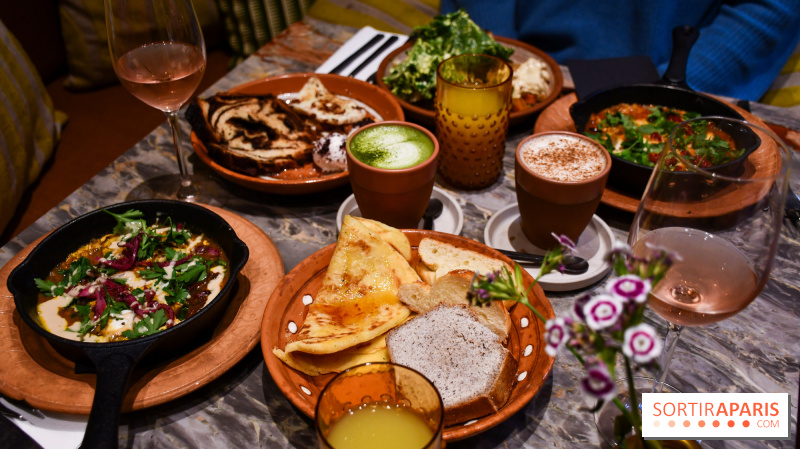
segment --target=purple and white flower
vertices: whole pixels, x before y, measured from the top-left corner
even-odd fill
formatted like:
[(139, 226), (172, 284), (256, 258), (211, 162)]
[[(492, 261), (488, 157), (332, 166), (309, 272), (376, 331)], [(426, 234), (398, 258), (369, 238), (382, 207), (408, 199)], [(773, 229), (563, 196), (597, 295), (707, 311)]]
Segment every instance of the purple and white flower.
[(654, 254), (653, 259), (665, 258), (670, 265), (674, 260), (679, 262), (684, 261), (682, 257), (679, 253), (675, 252), (664, 246), (653, 244), (647, 241), (644, 246), (648, 247)]
[(656, 331), (653, 327), (645, 323), (640, 324), (629, 328), (625, 331), (622, 349), (624, 355), (633, 359), (636, 364), (644, 364), (648, 363), (660, 355), (662, 348), (662, 342), (657, 336)]
[(587, 361), (585, 367), (587, 375), (581, 382), (582, 389), (591, 396), (606, 401), (612, 400), (616, 395), (617, 391), (617, 387), (605, 363), (598, 359), (594, 358)]
[(641, 278), (635, 275), (625, 275), (610, 279), (608, 291), (611, 295), (624, 302), (631, 301), (641, 304), (645, 302), (652, 287), (650, 280)]
[(575, 251), (576, 247), (576, 243), (571, 240), (570, 238), (565, 235), (559, 235), (555, 233), (550, 234), (558, 241), (560, 245), (562, 245), (567, 252), (571, 253)]
[(615, 240), (612, 245), (609, 255), (612, 257), (619, 255), (624, 255), (629, 257), (633, 256), (632, 250), (630, 246), (626, 243), (619, 240)]
[(583, 313), (586, 324), (594, 331), (598, 331), (614, 325), (617, 321), (623, 312), (624, 307), (624, 303), (613, 296), (606, 294), (602, 294), (592, 297), (583, 307)]
[(545, 329), (545, 339), (546, 345), (545, 350), (550, 357), (555, 357), (559, 349), (564, 346), (571, 337), (571, 331), (568, 324), (564, 318), (557, 317), (546, 322)]
[(585, 321), (585, 317), (583, 309), (587, 302), (593, 297), (588, 293), (575, 300), (573, 307), (573, 311), (575, 316), (581, 321)]

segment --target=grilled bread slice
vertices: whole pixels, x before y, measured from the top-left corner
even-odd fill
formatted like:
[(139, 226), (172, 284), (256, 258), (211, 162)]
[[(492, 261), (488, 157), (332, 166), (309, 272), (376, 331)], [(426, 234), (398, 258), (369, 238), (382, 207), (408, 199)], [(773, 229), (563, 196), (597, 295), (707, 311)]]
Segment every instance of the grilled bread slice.
[(316, 136), (308, 130), (303, 120), (282, 101), (271, 95), (243, 95), (219, 93), (207, 99), (198, 99), (187, 108), (186, 116), (196, 134), (205, 144), (210, 156), (219, 163), (229, 169), (254, 176), (271, 174), (290, 168), (295, 168), (311, 160), (313, 146)]
[(420, 242), (418, 251), (422, 263), (418, 265), (417, 270), (422, 280), (432, 285), (436, 279), (454, 270), (462, 269), (484, 274), (499, 270), (504, 266), (511, 268), (503, 261), (479, 253), (430, 238), (423, 238)]
[[(415, 313), (422, 314), (440, 305), (461, 305), (468, 306), (467, 293), (470, 287), (474, 272), (466, 270), (455, 270), (437, 279), (432, 286), (422, 282), (417, 282), (401, 285), (398, 292), (399, 299), (410, 309)], [(478, 320), (494, 332), (502, 341), (506, 341), (512, 326), (510, 315), (501, 302), (493, 301), (485, 306), (469, 306)]]
[(433, 382), (441, 395), (445, 410), (445, 425), (460, 423), (496, 412), (507, 402), (510, 396), (519, 362), (500, 342), (496, 334), (478, 321), (468, 307), (441, 305), (423, 314), (416, 316), (389, 332), (386, 338), (386, 343), (392, 362), (408, 366), (420, 372)]

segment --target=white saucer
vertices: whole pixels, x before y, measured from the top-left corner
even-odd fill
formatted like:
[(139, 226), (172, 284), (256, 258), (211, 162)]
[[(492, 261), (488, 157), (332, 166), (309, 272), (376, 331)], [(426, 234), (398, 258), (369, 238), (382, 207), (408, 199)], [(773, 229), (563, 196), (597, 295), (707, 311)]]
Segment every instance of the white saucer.
[[(464, 219), (462, 209), (453, 197), (438, 187), (434, 186), (431, 198), (436, 198), (442, 201), (443, 205), (443, 213), (433, 221), (433, 230), (441, 232), (459, 235), (462, 229)], [(345, 215), (361, 216), (354, 195), (350, 195), (342, 204), (339, 209), (336, 217), (337, 229), (340, 230)], [(422, 219), (417, 227), (421, 229), (423, 224)]]
[[(611, 230), (602, 219), (595, 214), (590, 223), (578, 239), (575, 254), (587, 260), (589, 264), (588, 272), (578, 275), (568, 275), (557, 272), (552, 272), (542, 277), (539, 282), (543, 289), (550, 291), (567, 291), (574, 290), (588, 286), (603, 278), (612, 266), (606, 259), (606, 255), (611, 248), (615, 239)], [(534, 254), (546, 254), (544, 250), (540, 249), (528, 241), (523, 233), (518, 205), (514, 203), (495, 213), (488, 222), (484, 232), (484, 238), (486, 245), (500, 249), (512, 250)], [(538, 275), (539, 267), (526, 267), (522, 265), (532, 276)]]

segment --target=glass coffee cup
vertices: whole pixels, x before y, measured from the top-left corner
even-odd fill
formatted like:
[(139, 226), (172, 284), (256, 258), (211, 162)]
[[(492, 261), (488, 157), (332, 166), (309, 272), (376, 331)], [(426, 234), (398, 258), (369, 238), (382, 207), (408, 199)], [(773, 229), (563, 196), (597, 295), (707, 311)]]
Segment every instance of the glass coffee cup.
[(523, 140), (516, 149), (515, 168), (515, 184), (523, 231), (528, 240), (540, 249), (547, 250), (553, 248), (558, 243), (552, 234), (565, 235), (576, 242), (589, 223), (600, 202), (608, 176), (611, 164), (610, 155), (600, 144), (585, 136), (569, 132), (546, 132), (533, 135)]

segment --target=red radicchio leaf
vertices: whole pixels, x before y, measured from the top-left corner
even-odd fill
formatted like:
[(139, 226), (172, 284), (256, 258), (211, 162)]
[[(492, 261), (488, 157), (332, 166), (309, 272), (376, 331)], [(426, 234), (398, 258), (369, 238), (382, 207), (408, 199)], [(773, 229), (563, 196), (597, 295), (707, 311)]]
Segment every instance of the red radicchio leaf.
[(103, 290), (97, 287), (96, 292), (96, 300), (94, 310), (96, 320), (105, 310), (107, 304), (105, 298), (103, 294)]
[(135, 263), (139, 245), (142, 239), (142, 234), (140, 233), (128, 242), (120, 243), (117, 245), (125, 247), (121, 257), (114, 260), (106, 260), (102, 263), (117, 270), (122, 271), (130, 269)]

